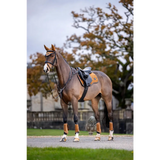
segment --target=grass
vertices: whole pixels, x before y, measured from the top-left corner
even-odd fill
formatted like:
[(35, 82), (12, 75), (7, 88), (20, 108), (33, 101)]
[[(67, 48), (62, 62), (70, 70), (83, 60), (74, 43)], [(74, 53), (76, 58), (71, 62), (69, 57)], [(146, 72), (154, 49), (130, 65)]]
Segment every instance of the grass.
[[(61, 136), (63, 134), (63, 130), (55, 129), (27, 129), (27, 136)], [(74, 130), (69, 130), (68, 136), (74, 136), (75, 132)], [(83, 135), (89, 135), (88, 132), (89, 131), (80, 131), (80, 136)], [(108, 135), (109, 133), (102, 132), (101, 135)], [(113, 134), (116, 135), (128, 135), (126, 134)], [(94, 132), (93, 135), (96, 135), (96, 132)], [(132, 134), (127, 134), (130, 135)]]
[(50, 147), (44, 148), (37, 148), (27, 147), (27, 160), (94, 160), (92, 159), (97, 160), (133, 160), (133, 153), (134, 152), (125, 150), (109, 149), (84, 149), (74, 148), (60, 147), (54, 148)]

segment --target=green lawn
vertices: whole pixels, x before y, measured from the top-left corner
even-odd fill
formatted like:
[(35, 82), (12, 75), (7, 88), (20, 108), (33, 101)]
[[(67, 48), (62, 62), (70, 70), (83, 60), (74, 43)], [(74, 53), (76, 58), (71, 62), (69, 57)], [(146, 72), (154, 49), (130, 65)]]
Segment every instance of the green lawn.
[[(55, 129), (27, 129), (27, 136), (61, 136), (63, 134), (63, 130)], [(75, 132), (74, 130), (69, 130), (68, 136), (74, 136)], [(80, 136), (83, 135), (89, 135), (87, 131), (80, 131)], [(106, 133), (102, 132), (101, 135), (109, 135), (109, 133)], [(116, 135), (128, 135), (126, 134), (113, 134)], [(96, 135), (96, 132), (94, 132), (93, 135)]]
[(37, 148), (27, 147), (27, 160), (133, 160), (133, 153), (134, 152), (125, 150), (109, 149), (82, 149), (74, 148), (60, 147), (54, 148), (50, 147), (44, 148)]

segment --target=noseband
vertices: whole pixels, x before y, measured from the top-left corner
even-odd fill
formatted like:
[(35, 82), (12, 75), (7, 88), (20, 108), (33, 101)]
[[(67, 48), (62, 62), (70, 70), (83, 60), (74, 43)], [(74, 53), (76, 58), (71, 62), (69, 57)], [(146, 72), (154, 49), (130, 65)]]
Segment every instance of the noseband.
[[(55, 54), (55, 58), (54, 59), (53, 62), (50, 62), (50, 61), (45, 61), (45, 63), (50, 63), (52, 66), (54, 66), (55, 61), (57, 61), (57, 59), (56, 59), (56, 52), (52, 50), (48, 50), (47, 52), (52, 52), (52, 53), (48, 53), (48, 54), (46, 53), (45, 57), (49, 57), (51, 54)], [(48, 66), (49, 66), (49, 65)], [(50, 67), (49, 68), (50, 68)]]

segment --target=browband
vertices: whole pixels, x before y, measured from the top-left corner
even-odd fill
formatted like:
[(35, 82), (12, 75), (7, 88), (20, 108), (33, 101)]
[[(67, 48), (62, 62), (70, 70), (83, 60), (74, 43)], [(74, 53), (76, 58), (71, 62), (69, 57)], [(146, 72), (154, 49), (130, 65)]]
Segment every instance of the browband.
[(56, 51), (50, 50), (46, 51), (49, 52), (54, 52)]
[[(46, 57), (47, 57), (52, 54), (56, 52), (52, 50), (48, 50), (45, 56)], [(50, 52), (52, 53), (47, 53)]]

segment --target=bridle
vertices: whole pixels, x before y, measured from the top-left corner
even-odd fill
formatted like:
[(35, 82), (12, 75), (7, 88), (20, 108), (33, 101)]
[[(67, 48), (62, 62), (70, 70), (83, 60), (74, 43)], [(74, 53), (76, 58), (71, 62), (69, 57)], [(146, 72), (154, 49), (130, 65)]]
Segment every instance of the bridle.
[(53, 62), (47, 61), (44, 62), (47, 63), (47, 66), (51, 69), (49, 65), (48, 65), (49, 62), (52, 66), (53, 67), (56, 60), (57, 63), (56, 52), (53, 50), (49, 50), (46, 52), (52, 52), (48, 54), (46, 53), (45, 57), (49, 57), (51, 54), (55, 54), (55, 56)]
[[(62, 95), (63, 90), (64, 90), (71, 79), (72, 79), (73, 75), (77, 74), (79, 72), (75, 71), (77, 72), (73, 72), (73, 68), (69, 66), (70, 67), (70, 71), (68, 80), (67, 81), (61, 89), (58, 82), (57, 84), (56, 82), (57, 86), (58, 93), (61, 99), (67, 104), (63, 98)], [(45, 65), (47, 62), (47, 66), (51, 69), (49, 65), (48, 64), (48, 63), (52, 65), (53, 68), (55, 61), (57, 62), (56, 53), (56, 51), (52, 50), (47, 50), (47, 52), (45, 56), (46, 57), (50, 56), (51, 54), (55, 54), (55, 56), (53, 62), (47, 61), (45, 61)], [(53, 93), (51, 87), (50, 85), (50, 88), (52, 93), (52, 97), (53, 97)], [(48, 82), (49, 82), (49, 78), (47, 73)], [(66, 62), (68, 65), (69, 65), (67, 61), (63, 58)], [(47, 53), (50, 52), (52, 53)]]

